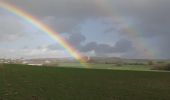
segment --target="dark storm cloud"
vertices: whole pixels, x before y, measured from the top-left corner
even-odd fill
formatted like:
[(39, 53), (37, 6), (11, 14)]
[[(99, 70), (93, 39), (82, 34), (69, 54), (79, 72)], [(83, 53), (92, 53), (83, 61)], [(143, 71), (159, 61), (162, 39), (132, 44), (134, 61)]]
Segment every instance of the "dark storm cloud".
[[(114, 45), (103, 44), (95, 42), (87, 41), (83, 34), (78, 33), (74, 33), (75, 30), (80, 30), (79, 26), (89, 19), (99, 18), (102, 19), (110, 17), (126, 17), (134, 19), (132, 22), (136, 30), (140, 32), (142, 37), (148, 39), (154, 38), (158, 38), (157, 41), (157, 45), (152, 45), (157, 47), (161, 57), (170, 58), (169, 52), (170, 50), (169, 40), (170, 36), (170, 28), (169, 30), (170, 24), (170, 0), (101, 0), (44, 0), (3, 0), (14, 4), (30, 13), (39, 18), (50, 26), (54, 29), (61, 33), (69, 33), (68, 41), (79, 49), (79, 50), (84, 52), (95, 51), (96, 54), (99, 53), (125, 52), (132, 47), (131, 43), (125, 40), (120, 40)], [(120, 34), (122, 31), (125, 34), (129, 34), (128, 32), (124, 31), (123, 27), (119, 28), (114, 28), (120, 24), (118, 23), (112, 23), (110, 28), (104, 31), (104, 33), (113, 33)], [(103, 3), (99, 4), (100, 1), (103, 1)], [(108, 4), (104, 4), (105, 1)], [(7, 31), (9, 30), (4, 30)]]
[(89, 51), (87, 52), (91, 51), (94, 51), (96, 55), (103, 54), (108, 54), (112, 53), (110, 54), (115, 53), (125, 53), (132, 49), (133, 47), (131, 41), (123, 39), (121, 39), (115, 43), (115, 45), (102, 44), (94, 43), (96, 42), (91, 42), (87, 44), (83, 47), (86, 52)]
[(96, 5), (97, 1), (95, 0), (47, 0), (28, 0), (6, 0), (4, 1), (8, 1), (29, 12), (33, 14), (41, 17), (44, 16), (56, 16), (58, 18), (68, 17), (69, 18), (86, 18), (92, 16), (96, 16), (105, 15), (102, 13), (105, 13), (104, 9), (99, 8), (97, 4)]
[[(134, 24), (140, 27), (139, 30), (143, 32), (143, 35), (149, 36), (165, 34), (169, 34), (169, 30), (170, 22), (169, 17), (170, 19), (170, 10), (169, 12), (170, 6), (170, 1), (168, 0), (125, 0), (127, 1), (121, 0), (98, 0), (100, 1), (94, 0), (33, 0), (35, 1), (29, 0), (4, 0), (16, 5), (21, 8), (24, 9), (32, 14), (41, 18), (45, 18), (49, 16), (52, 16), (56, 18), (56, 20), (51, 21), (52, 26), (53, 26), (59, 30), (61, 29), (61, 32), (65, 32), (67, 30), (72, 30), (77, 25), (82, 24), (84, 20), (91, 18), (101, 18), (117, 16), (128, 16), (137, 19), (138, 23)], [(103, 5), (102, 3), (100, 4), (101, 1), (103, 1)]]
[[(169, 34), (170, 30), (169, 31), (170, 22), (169, 17), (170, 19), (170, 1), (168, 0), (125, 0), (127, 1), (121, 0), (99, 0), (99, 1), (93, 0), (33, 0), (35, 1), (29, 0), (6, 0), (22, 8), (36, 16), (40, 17), (41, 18), (45, 18), (49, 16), (52, 16), (56, 18), (55, 20), (51, 21), (52, 26), (60, 32), (66, 32), (70, 31), (76, 27), (78, 25), (83, 23), (86, 19), (93, 18), (100, 18), (118, 16), (129, 16), (133, 18), (137, 19), (138, 22), (134, 25), (136, 25), (139, 27), (139, 31), (143, 32), (142, 36), (152, 36), (164, 34)], [(100, 1), (107, 4), (102, 6), (101, 7)]]
[(57, 19), (56, 17), (52, 16), (48, 16), (43, 19), (44, 23), (48, 25), (49, 27), (53, 28), (56, 32), (63, 33), (73, 33), (71, 32), (78, 29), (79, 31), (79, 25), (84, 22), (84, 20), (73, 18), (61, 18)]
[[(55, 30), (60, 33), (69, 32), (70, 32), (75, 29), (78, 25), (83, 23), (86, 20), (90, 18), (94, 18), (106, 15), (104, 10), (103, 8), (99, 8), (97, 4), (94, 1), (96, 0), (21, 0), (5, 0), (3, 1), (8, 2), (15, 5), (20, 8), (37, 17), (43, 21), (45, 20), (46, 25), (47, 24)], [(51, 18), (52, 16), (52, 20)], [(47, 20), (47, 23), (46, 22)]]
[(158, 36), (168, 34), (170, 34), (169, 25), (170, 27), (170, 19), (169, 21), (170, 15), (170, 10), (169, 12), (170, 6), (170, 1), (168, 0), (158, 0), (160, 1), (151, 2), (150, 5), (144, 8), (140, 8), (142, 9), (142, 11), (137, 13), (137, 12), (135, 13), (134, 11), (134, 16), (136, 16), (140, 22), (139, 22), (138, 26), (140, 31), (144, 33), (145, 36)]
[[(78, 49), (82, 49), (82, 44), (86, 39), (86, 37), (80, 33), (72, 33), (72, 35), (71, 33), (69, 37), (65, 37), (65, 40), (71, 44), (73, 46)], [(48, 45), (47, 48), (51, 50), (62, 49), (62, 47), (57, 44), (51, 44), (53, 45)]]
[(69, 43), (74, 45), (77, 46), (77, 47), (81, 45), (81, 43), (83, 43), (86, 39), (84, 35), (76, 33), (72, 33), (74, 34), (70, 34), (72, 35), (70, 36), (68, 42), (69, 40)]
[[(69, 43), (71, 43), (71, 45), (72, 45), (81, 52), (84, 53), (85, 53), (89, 52), (94, 51), (94, 52), (96, 55), (97, 56), (102, 54), (103, 55), (117, 53), (125, 53), (133, 49), (134, 49), (132, 44), (131, 41), (123, 39), (121, 39), (115, 43), (115, 45), (104, 44), (100, 44), (96, 42), (91, 42), (84, 44), (82, 44), (85, 39), (86, 38), (82, 35), (81, 34), (77, 35), (73, 35), (70, 37), (73, 37), (68, 39)], [(48, 49), (54, 50), (59, 49), (58, 45), (56, 44), (52, 44), (54, 45), (50, 45), (49, 44)], [(75, 37), (73, 36), (79, 36), (79, 39)]]
[(159, 46), (157, 46), (158, 50), (158, 52), (160, 52), (159, 56), (161, 57), (159, 58), (166, 59), (170, 59), (170, 52), (169, 54), (170, 50), (170, 35), (168, 34), (169, 35), (165, 35), (160, 38), (159, 37), (159, 42), (155, 43)]

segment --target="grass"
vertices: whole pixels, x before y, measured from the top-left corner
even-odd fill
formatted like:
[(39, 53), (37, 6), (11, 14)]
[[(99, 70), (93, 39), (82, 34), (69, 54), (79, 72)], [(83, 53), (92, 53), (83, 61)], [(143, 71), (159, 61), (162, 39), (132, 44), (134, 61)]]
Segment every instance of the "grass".
[(72, 68), (40, 67), (33, 66), (17, 65), (0, 65), (0, 100), (170, 100), (170, 77), (169, 79), (170, 73), (168, 72), (153, 72), (137, 71), (115, 70), (93, 69), (86, 69)]
[[(94, 63), (93, 64), (89, 64), (91, 65), (87, 67), (89, 68), (96, 69), (106, 69), (121, 70), (131, 70), (146, 71), (151, 71), (151, 66), (147, 65), (126, 65), (118, 66), (111, 64), (102, 64), (98, 63), (100, 64)], [(59, 66), (62, 67), (70, 67), (79, 68), (83, 68), (85, 67), (78, 63), (59, 63)]]

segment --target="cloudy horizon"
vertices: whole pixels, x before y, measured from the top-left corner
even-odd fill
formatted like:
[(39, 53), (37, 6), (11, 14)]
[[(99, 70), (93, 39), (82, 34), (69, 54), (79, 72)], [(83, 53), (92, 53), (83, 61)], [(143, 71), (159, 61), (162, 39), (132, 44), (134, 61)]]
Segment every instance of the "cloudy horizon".
[[(170, 59), (170, 28), (169, 30), (170, 24), (170, 1), (166, 0), (101, 0), (21, 0), (2, 0), (11, 4), (21, 9), (38, 18), (42, 22), (47, 25), (55, 31), (59, 33), (62, 37), (69, 41), (70, 44), (83, 54), (89, 56), (116, 57), (128, 58), (135, 59), (133, 58), (141, 59), (145, 58), (162, 59)], [(0, 8), (0, 58), (22, 58), (20, 57), (29, 58), (57, 58), (70, 57), (69, 53), (59, 44), (49, 36), (26, 21), (15, 15)]]

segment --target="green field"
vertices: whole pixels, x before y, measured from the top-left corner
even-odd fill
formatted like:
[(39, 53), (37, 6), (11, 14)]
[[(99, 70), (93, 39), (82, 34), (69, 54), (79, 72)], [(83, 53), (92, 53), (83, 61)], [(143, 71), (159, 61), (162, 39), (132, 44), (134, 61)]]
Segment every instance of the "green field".
[(99, 64), (101, 63), (97, 64), (99, 63), (89, 64), (89, 66), (82, 66), (81, 64), (77, 63), (58, 63), (58, 66), (62, 67), (66, 67), (79, 68), (84, 68), (99, 69), (108, 69), (112, 70), (110, 69), (117, 70), (129, 70), (144, 71), (154, 71), (150, 69), (152, 68), (152, 67), (148, 65), (126, 65), (118, 66), (111, 64)]
[(23, 65), (0, 65), (0, 100), (170, 100), (170, 72), (159, 72), (137, 71), (115, 70), (93, 69), (66, 68), (48, 67), (27, 66)]

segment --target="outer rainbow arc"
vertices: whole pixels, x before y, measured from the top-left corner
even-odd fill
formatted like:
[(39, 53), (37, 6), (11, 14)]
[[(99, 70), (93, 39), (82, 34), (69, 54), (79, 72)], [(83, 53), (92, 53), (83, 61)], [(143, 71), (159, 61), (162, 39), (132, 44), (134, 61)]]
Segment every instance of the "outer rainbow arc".
[(52, 38), (55, 40), (69, 52), (69, 54), (79, 61), (84, 65), (87, 66), (86, 63), (85, 59), (83, 57), (74, 47), (69, 44), (69, 42), (68, 42), (59, 35), (60, 34), (54, 31), (49, 27), (37, 19), (31, 15), (12, 5), (8, 3), (2, 2), (0, 2), (0, 7), (20, 17), (33, 25), (42, 31), (47, 34)]
[[(129, 24), (129, 22), (125, 19), (123, 17), (122, 23), (123, 23), (127, 26), (128, 26), (126, 30), (128, 33), (129, 34), (125, 34), (126, 36), (130, 38), (132, 42), (135, 46), (136, 50), (143, 54), (146, 58), (151, 59), (155, 58), (155, 55), (153, 54), (156, 54), (154, 51), (149, 49), (149, 46), (141, 36), (141, 33), (135, 28), (134, 27), (136, 26)], [(110, 6), (110, 3), (108, 1), (104, 0), (95, 0), (96, 6), (98, 6), (100, 8)], [(108, 7), (106, 11), (105, 9), (107, 15), (111, 15), (111, 16), (115, 14), (112, 13), (112, 9)], [(114, 9), (116, 14), (119, 14), (119, 12), (115, 9)], [(114, 20), (114, 18), (111, 19)], [(138, 39), (135, 38), (138, 37)]]

